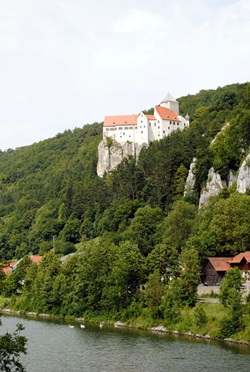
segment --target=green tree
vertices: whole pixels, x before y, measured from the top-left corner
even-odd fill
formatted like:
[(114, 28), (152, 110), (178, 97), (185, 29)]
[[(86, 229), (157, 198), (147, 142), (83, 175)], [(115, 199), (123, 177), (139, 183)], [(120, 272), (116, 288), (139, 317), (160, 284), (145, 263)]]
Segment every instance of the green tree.
[(152, 274), (149, 275), (148, 281), (146, 285), (146, 289), (145, 293), (146, 299), (146, 303), (151, 312), (153, 316), (154, 317), (158, 318), (162, 316), (162, 314), (160, 310), (160, 307), (164, 290), (163, 282), (162, 281), (162, 277), (159, 270), (155, 270)]
[(116, 255), (112, 264), (112, 270), (108, 279), (107, 284), (104, 288), (103, 295), (103, 302), (108, 309), (113, 309), (117, 310), (128, 307), (138, 292), (142, 277), (142, 269), (143, 257), (137, 245), (134, 244), (129, 241), (126, 241), (119, 244), (116, 253)]
[(222, 304), (226, 307), (232, 307), (236, 299), (237, 298), (236, 293), (240, 294), (241, 288), (244, 281), (242, 274), (238, 267), (233, 267), (235, 268), (231, 268), (226, 274), (225, 277), (222, 281), (220, 287), (220, 300)]
[(159, 207), (152, 208), (149, 204), (146, 207), (140, 208), (136, 211), (135, 216), (131, 223), (130, 230), (132, 236), (134, 241), (138, 246), (141, 252), (146, 257), (152, 249), (159, 240), (156, 234), (158, 224), (163, 220), (163, 213)]
[[(25, 372), (26, 370), (20, 361), (20, 354), (27, 354), (26, 343), (27, 345), (27, 340), (24, 336), (20, 335), (20, 331), (24, 330), (24, 328), (21, 324), (17, 324), (17, 328), (12, 335), (9, 331), (4, 335), (0, 335), (0, 370), (2, 371), (9, 372), (14, 371)], [(1, 320), (0, 323), (1, 326)]]
[(224, 307), (228, 309), (228, 313), (222, 320), (220, 324), (219, 337), (225, 338), (226, 337), (230, 337), (244, 326), (243, 321), (243, 308), (241, 291), (241, 287), (244, 281), (242, 277), (241, 272), (237, 267), (233, 267), (226, 274), (224, 279), (222, 280), (220, 288), (220, 300)]

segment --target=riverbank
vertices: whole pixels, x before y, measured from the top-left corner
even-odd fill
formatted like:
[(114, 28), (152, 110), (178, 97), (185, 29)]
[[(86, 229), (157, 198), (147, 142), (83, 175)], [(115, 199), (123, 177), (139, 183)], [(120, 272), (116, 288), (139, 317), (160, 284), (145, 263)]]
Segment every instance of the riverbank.
[[(145, 330), (152, 332), (166, 334), (172, 334), (192, 338), (218, 341), (226, 343), (232, 343), (250, 346), (250, 341), (242, 338), (237, 338), (236, 337), (240, 337), (240, 334), (235, 335), (236, 338), (222, 338), (217, 337), (213, 334), (218, 330), (213, 323), (208, 322), (205, 327), (195, 327), (196, 332), (194, 332), (194, 327), (189, 323), (190, 317), (191, 309), (185, 309), (186, 312), (185, 327), (183, 323), (175, 323), (176, 327), (168, 328), (160, 324), (155, 326), (162, 321), (143, 318), (145, 319), (132, 319), (125, 321), (117, 321), (110, 319), (102, 319), (99, 317), (89, 317), (85, 318), (81, 317), (61, 317), (51, 314), (28, 312), (24, 313), (19, 310), (14, 310), (10, 308), (0, 309), (0, 313), (8, 315), (19, 316), (24, 316), (34, 318), (57, 320), (62, 319), (66, 321), (82, 323), (84, 322), (113, 326), (116, 328), (127, 328)], [(207, 313), (210, 307), (210, 314), (211, 312), (211, 307), (215, 307), (213, 314), (219, 313), (219, 304), (203, 304), (207, 307)], [(152, 326), (148, 326), (149, 322), (154, 324)], [(214, 314), (211, 318), (215, 321)], [(210, 329), (211, 333), (206, 331)], [(223, 316), (220, 313), (220, 318)]]

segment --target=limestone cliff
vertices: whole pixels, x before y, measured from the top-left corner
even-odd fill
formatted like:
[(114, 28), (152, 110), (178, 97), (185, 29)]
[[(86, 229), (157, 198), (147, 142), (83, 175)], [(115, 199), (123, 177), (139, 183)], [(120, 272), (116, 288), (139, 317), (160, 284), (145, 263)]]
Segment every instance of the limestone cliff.
[(194, 189), (195, 179), (195, 172), (196, 158), (193, 158), (193, 160), (191, 164), (190, 163), (190, 168), (188, 174), (185, 185), (184, 194), (184, 196), (188, 195), (192, 193)]
[(208, 203), (209, 198), (212, 196), (218, 195), (224, 186), (230, 187), (236, 183), (237, 185), (237, 191), (240, 193), (246, 193), (247, 190), (250, 189), (250, 153), (245, 159), (242, 164), (238, 171), (238, 175), (235, 175), (231, 170), (229, 173), (227, 182), (221, 180), (221, 178), (219, 174), (215, 172), (212, 167), (209, 171), (207, 183), (205, 189), (201, 193), (200, 197), (199, 206)]
[(136, 143), (127, 142), (119, 143), (112, 139), (109, 144), (105, 138), (99, 143), (98, 150), (98, 156), (97, 173), (99, 177), (103, 176), (105, 172), (109, 172), (114, 169), (117, 165), (121, 163), (123, 159), (129, 156), (138, 156), (142, 148), (146, 146), (146, 144), (139, 145)]
[(248, 190), (246, 189), (250, 189), (250, 153), (243, 162), (241, 167), (240, 167), (238, 176), (237, 181), (237, 191), (240, 193), (244, 193)]
[(210, 168), (208, 175), (208, 178), (206, 186), (201, 193), (199, 203), (199, 207), (204, 204), (207, 204), (211, 196), (215, 196), (218, 195), (221, 190), (226, 186), (226, 182), (221, 180), (219, 173), (215, 172), (213, 168)]

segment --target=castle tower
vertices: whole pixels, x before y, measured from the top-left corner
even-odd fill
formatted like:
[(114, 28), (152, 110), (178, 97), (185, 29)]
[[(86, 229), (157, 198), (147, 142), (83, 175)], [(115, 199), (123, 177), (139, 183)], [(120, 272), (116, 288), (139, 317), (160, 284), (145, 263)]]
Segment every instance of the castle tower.
[(169, 93), (168, 93), (165, 98), (161, 101), (160, 106), (165, 107), (173, 111), (178, 115), (179, 115), (179, 104), (177, 100)]

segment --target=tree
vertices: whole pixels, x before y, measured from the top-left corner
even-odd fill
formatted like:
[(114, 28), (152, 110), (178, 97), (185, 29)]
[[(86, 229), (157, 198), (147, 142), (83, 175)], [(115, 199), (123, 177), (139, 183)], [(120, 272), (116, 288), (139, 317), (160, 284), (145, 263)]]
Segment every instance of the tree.
[[(24, 372), (27, 370), (23, 366), (19, 360), (21, 354), (25, 354), (27, 353), (26, 349), (26, 345), (27, 341), (26, 337), (20, 335), (20, 331), (24, 330), (24, 328), (21, 324), (17, 324), (17, 328), (12, 335), (9, 331), (4, 335), (0, 336), (0, 370), (7, 372), (15, 371), (20, 372)], [(1, 326), (1, 320), (0, 323)]]
[(134, 244), (129, 241), (126, 241), (119, 244), (116, 253), (116, 255), (113, 260), (113, 265), (111, 273), (106, 284), (104, 288), (103, 295), (103, 301), (108, 309), (114, 309), (118, 310), (123, 309), (129, 306), (138, 291), (142, 276), (142, 267), (143, 257), (139, 250), (137, 245)]
[(148, 307), (151, 311), (153, 316), (159, 317), (163, 315), (162, 314), (160, 310), (161, 301), (163, 294), (163, 283), (161, 279), (162, 278), (159, 270), (155, 270), (152, 274), (149, 275), (149, 278), (146, 287), (145, 295), (146, 297), (146, 302)]
[(162, 229), (163, 233), (164, 241), (169, 244), (175, 249), (177, 253), (180, 253), (182, 248), (184, 245), (191, 232), (193, 225), (194, 218), (197, 212), (197, 207), (181, 199), (175, 202), (171, 210), (168, 215), (165, 219), (162, 225)]
[(226, 337), (230, 337), (240, 329), (242, 328), (243, 324), (243, 309), (241, 291), (241, 287), (244, 281), (242, 277), (241, 272), (236, 266), (227, 272), (224, 279), (222, 280), (220, 288), (220, 300), (224, 307), (228, 309), (228, 314), (222, 320), (220, 324), (219, 337), (225, 338)]
[(131, 233), (135, 242), (138, 246), (141, 252), (146, 257), (153, 248), (157, 242), (156, 232), (157, 230), (157, 225), (162, 221), (163, 217), (163, 213), (159, 207), (154, 208), (147, 204), (144, 208), (140, 208), (136, 211), (135, 216), (131, 224)]
[(233, 307), (237, 296), (236, 297), (236, 293), (240, 294), (242, 284), (243, 284), (244, 280), (241, 274), (241, 271), (236, 267), (234, 267), (229, 270), (226, 274), (220, 285), (220, 300), (223, 305), (227, 308)]

